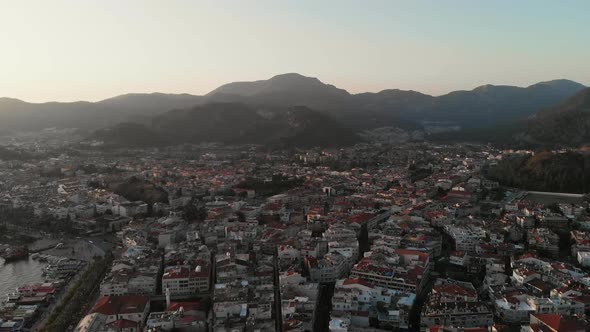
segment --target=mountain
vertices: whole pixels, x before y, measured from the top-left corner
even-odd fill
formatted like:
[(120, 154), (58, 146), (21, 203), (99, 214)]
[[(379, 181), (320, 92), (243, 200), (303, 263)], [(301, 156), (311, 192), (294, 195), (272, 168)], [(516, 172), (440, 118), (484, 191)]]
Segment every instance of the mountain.
[(43, 103), (28, 103), (17, 99), (5, 98), (0, 98), (0, 132), (12, 130), (37, 130), (52, 127), (73, 127), (84, 128), (113, 124), (117, 122), (112, 121), (107, 110), (96, 104), (87, 102), (59, 103), (55, 102)]
[(452, 122), (464, 128), (489, 127), (497, 124), (506, 123), (519, 119), (525, 119), (542, 109), (555, 105), (572, 96), (584, 88), (581, 84), (566, 80), (555, 80), (536, 84), (525, 88), (510, 86), (483, 85), (470, 91), (457, 91), (438, 97), (430, 107), (410, 115), (410, 119), (418, 121), (437, 121)]
[(204, 98), (201, 96), (186, 94), (166, 94), (162, 93), (140, 94), (126, 94), (103, 100), (97, 103), (111, 109), (122, 111), (130, 115), (141, 116), (151, 116), (159, 114), (172, 109), (180, 109), (192, 107), (202, 102)]
[(9, 98), (0, 98), (0, 133), (15, 130), (37, 130), (49, 127), (65, 128), (70, 127), (92, 130), (108, 127), (124, 122), (133, 122), (151, 126), (151, 118), (172, 110), (189, 109), (197, 105), (227, 103), (248, 105), (253, 108), (287, 110), (297, 106), (304, 106), (324, 113), (344, 126), (357, 130), (394, 126), (409, 129), (418, 129), (425, 125), (444, 126), (451, 125), (466, 128), (491, 127), (495, 125), (529, 117), (539, 110), (547, 108), (562, 102), (584, 88), (581, 84), (566, 80), (557, 80), (538, 83), (525, 88), (510, 86), (485, 85), (469, 91), (457, 91), (438, 97), (423, 94), (419, 92), (390, 89), (375, 93), (351, 94), (347, 91), (322, 82), (316, 78), (292, 73), (274, 76), (270, 79), (250, 82), (236, 82), (223, 85), (204, 96), (156, 93), (148, 94), (126, 94), (97, 102), (49, 103), (31, 103)]
[(590, 173), (590, 155), (586, 153), (582, 153), (570, 152), (562, 153), (540, 152), (530, 156), (518, 156), (501, 160), (497, 165), (486, 171), (486, 176), (491, 179), (498, 181), (503, 185), (511, 187), (516, 187), (531, 190), (554, 192), (587, 193), (590, 189), (590, 176), (586, 175)]
[(152, 119), (151, 128), (177, 142), (190, 142), (194, 143), (209, 142), (238, 143), (243, 140), (248, 143), (261, 143), (268, 134), (262, 130), (267, 121), (252, 107), (238, 103), (213, 103), (186, 109), (169, 111)]
[(351, 100), (347, 107), (339, 112), (334, 112), (331, 114), (340, 113), (335, 116), (345, 123), (352, 125), (358, 128), (365, 129), (378, 128), (390, 126), (400, 127), (406, 129), (417, 129), (421, 127), (419, 119), (414, 117), (413, 114), (418, 114), (433, 107), (436, 101), (436, 97), (410, 90), (389, 89), (376, 93), (364, 93), (353, 95)]
[(203, 97), (183, 94), (176, 95), (156, 93), (154, 94), (131, 94), (119, 96), (94, 103), (90, 102), (74, 102), (62, 103), (58, 102), (36, 103), (30, 103), (10, 98), (0, 98), (0, 132), (18, 130), (33, 131), (51, 127), (66, 128), (97, 129), (114, 125), (121, 122), (132, 121), (141, 122), (154, 115), (174, 109), (191, 107), (200, 102)]
[(169, 140), (147, 126), (136, 123), (121, 123), (114, 126), (97, 130), (86, 140), (102, 141), (106, 147), (143, 147), (160, 146), (169, 143)]
[(345, 90), (337, 88), (332, 85), (326, 84), (315, 78), (292, 73), (275, 76), (267, 80), (263, 80), (251, 82), (236, 82), (223, 85), (206, 95), (209, 102), (214, 102), (218, 101), (227, 102), (241, 102), (256, 105), (263, 105), (287, 107), (294, 106), (306, 106), (315, 109), (324, 110), (344, 107), (350, 99), (351, 95)]
[(431, 136), (430, 139), (436, 141), (463, 141), (488, 142), (503, 146), (522, 147), (533, 147), (537, 146), (553, 147), (564, 146), (577, 147), (590, 144), (590, 88), (585, 88), (572, 97), (556, 106), (539, 110), (527, 119), (521, 119), (486, 128), (480, 128), (468, 129)]
[(279, 112), (273, 122), (275, 123), (275, 135), (279, 137), (280, 144), (290, 147), (311, 147), (315, 146), (332, 147), (339, 147), (351, 145), (360, 142), (359, 136), (351, 129), (343, 125), (325, 113), (315, 111), (303, 106), (297, 106), (288, 109), (287, 111)]
[(540, 112), (528, 121), (528, 127), (524, 135), (524, 139), (533, 142), (544, 144), (554, 144), (573, 145), (578, 146), (590, 143), (590, 88), (586, 88), (568, 100), (556, 107)]
[(261, 144), (284, 147), (311, 147), (315, 146), (334, 147), (350, 145), (360, 141), (360, 139), (353, 130), (347, 128), (326, 114), (301, 106), (285, 108), (271, 107), (256, 107), (238, 103), (213, 103), (196, 106), (190, 109), (173, 110), (152, 118), (150, 125), (136, 124), (127, 124), (97, 131), (90, 139), (103, 141), (109, 146), (126, 146), (130, 147), (147, 146), (155, 146), (169, 144), (215, 142), (230, 144)]
[(323, 83), (319, 79), (293, 73), (274, 76), (270, 79), (250, 82), (237, 82), (224, 85), (214, 90), (205, 96), (209, 102), (239, 102), (251, 105), (261, 105), (285, 107), (304, 106), (325, 112), (348, 126), (358, 129), (382, 127), (393, 124), (400, 125), (409, 125), (409, 121), (404, 121), (402, 115), (406, 113), (424, 109), (431, 103), (434, 97), (413, 91), (405, 91), (396, 89), (384, 90), (378, 93), (363, 93), (355, 95), (349, 93), (332, 85)]
[(225, 102), (240, 102), (253, 105), (292, 106), (302, 105), (326, 112), (342, 122), (360, 129), (381, 127), (394, 125), (411, 127), (425, 122), (444, 123), (469, 128), (489, 126), (529, 117), (539, 110), (556, 104), (570, 97), (585, 87), (581, 84), (567, 80), (556, 80), (538, 83), (527, 87), (485, 85), (469, 91), (456, 91), (442, 96), (436, 97), (413, 91), (390, 89), (375, 93), (350, 94), (346, 91), (324, 83), (317, 79), (296, 74), (283, 74), (262, 81), (229, 83), (214, 90), (206, 96), (208, 101)]

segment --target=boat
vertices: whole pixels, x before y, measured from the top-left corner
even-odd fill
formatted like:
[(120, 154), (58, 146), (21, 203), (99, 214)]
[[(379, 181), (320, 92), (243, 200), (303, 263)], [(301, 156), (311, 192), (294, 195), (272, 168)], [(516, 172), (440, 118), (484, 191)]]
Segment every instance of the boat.
[(10, 302), (15, 302), (19, 300), (21, 296), (18, 292), (15, 292), (7, 294), (7, 301)]
[(26, 246), (18, 246), (16, 247), (11, 247), (7, 248), (2, 252), (0, 252), (0, 257), (4, 259), (6, 264), (15, 261), (27, 258), (29, 254), (28, 249)]

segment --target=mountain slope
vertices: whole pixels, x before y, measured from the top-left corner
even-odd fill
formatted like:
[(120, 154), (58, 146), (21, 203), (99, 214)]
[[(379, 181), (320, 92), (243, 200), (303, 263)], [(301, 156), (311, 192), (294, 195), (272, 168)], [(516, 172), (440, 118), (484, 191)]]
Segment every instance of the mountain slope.
[(187, 108), (195, 106), (203, 101), (203, 97), (201, 96), (186, 94), (174, 94), (153, 93), (149, 94), (127, 94), (118, 96), (100, 101), (98, 104), (103, 105), (111, 109), (122, 111), (130, 115), (145, 116), (151, 116), (159, 114), (169, 110)]
[(121, 123), (114, 126), (95, 131), (87, 140), (101, 141), (108, 147), (142, 147), (159, 146), (164, 145), (170, 142), (168, 138), (160, 135), (160, 134), (148, 127), (142, 124), (132, 123)]
[(0, 98), (0, 132), (15, 130), (33, 131), (51, 127), (66, 128), (96, 129), (116, 125), (117, 123), (130, 121), (139, 122), (144, 121), (148, 117), (174, 109), (191, 107), (200, 102), (203, 97), (188, 95), (150, 94), (130, 94), (107, 99), (96, 103), (86, 102), (76, 102), (62, 103), (58, 102), (38, 103), (30, 103), (10, 98)]
[(325, 84), (316, 78), (308, 77), (295, 73), (288, 73), (275, 76), (267, 80), (262, 80), (250, 82), (236, 82), (223, 85), (206, 95), (211, 96), (218, 94), (235, 95), (246, 97), (261, 95), (266, 95), (274, 93), (282, 93), (287, 92), (296, 93), (303, 96), (308, 95), (320, 95), (325, 96), (330, 95), (344, 97), (351, 95), (346, 90), (337, 88), (333, 85)]
[(170, 137), (173, 141), (198, 143), (207, 142), (238, 143), (243, 140), (248, 143), (258, 143), (263, 141), (265, 133), (257, 130), (263, 127), (266, 121), (254, 108), (238, 103), (216, 103), (198, 106), (190, 109), (169, 111), (156, 117), (152, 120), (152, 128), (157, 132)]
[(432, 141), (461, 141), (488, 142), (504, 146), (545, 146), (549, 147), (564, 146), (577, 147), (590, 144), (590, 88), (586, 88), (557, 106), (539, 111), (527, 119), (517, 120), (486, 128), (467, 129), (459, 131), (429, 136)]
[[(287, 147), (309, 147), (313, 146), (334, 147), (349, 145), (360, 141), (359, 137), (351, 130), (343, 126), (327, 114), (312, 110), (306, 107), (275, 108), (269, 107), (256, 107), (238, 103), (213, 103), (197, 106), (190, 109), (168, 111), (153, 118), (149, 126), (133, 125), (128, 132), (138, 132), (140, 136), (147, 137), (150, 146), (166, 144), (217, 142), (229, 144), (262, 144)], [(104, 141), (113, 146), (138, 146), (141, 139), (133, 140), (123, 130), (119, 126), (112, 129), (99, 131), (91, 138), (105, 137)]]
[(503, 86), (485, 85), (470, 91), (457, 91), (438, 97), (431, 107), (422, 112), (418, 112), (413, 115), (414, 120), (423, 121), (427, 120), (434, 121), (449, 121), (457, 124), (465, 128), (482, 127), (487, 127), (502, 123), (507, 123), (519, 119), (524, 119), (545, 108), (555, 105), (572, 96), (584, 88), (581, 84), (563, 79), (535, 84), (525, 88), (510, 86)]
[(49, 103), (35, 104), (8, 98), (0, 98), (0, 132), (15, 130), (37, 130), (49, 127), (67, 128), (72, 127), (94, 130), (125, 122), (142, 123), (150, 127), (150, 118), (173, 109), (187, 109), (197, 105), (221, 103), (245, 104), (255, 108), (273, 108), (285, 110), (295, 106), (305, 106), (325, 113), (345, 126), (358, 130), (394, 126), (414, 129), (428, 122), (453, 124), (466, 128), (488, 127), (529, 117), (540, 109), (545, 109), (562, 102), (584, 88), (581, 84), (566, 80), (557, 80), (538, 83), (525, 88), (506, 86), (485, 85), (470, 91), (456, 91), (443, 96), (435, 97), (417, 92), (392, 89), (374, 93), (351, 94), (344, 90), (322, 82), (318, 79), (297, 74), (284, 74), (260, 81), (231, 83), (221, 86), (205, 96), (162, 94), (131, 94), (110, 98), (99, 102)]
[(556, 80), (538, 83), (525, 88), (512, 86), (503, 86), (485, 85), (469, 91), (456, 91), (439, 97), (435, 97), (413, 91), (385, 90), (378, 93), (364, 93), (352, 95), (345, 91), (323, 83), (317, 79), (294, 74), (284, 74), (265, 80), (250, 82), (239, 82), (223, 85), (206, 96), (209, 101), (240, 102), (252, 105), (293, 106), (302, 105), (327, 112), (342, 122), (360, 129), (397, 125), (405, 125), (428, 122), (443, 122), (467, 128), (489, 126), (529, 117), (539, 110), (559, 103), (583, 89), (584, 85), (568, 80)]
[(251, 82), (237, 82), (224, 85), (214, 90), (206, 95), (208, 102), (240, 102), (255, 105), (262, 105), (286, 107), (297, 106), (306, 106), (315, 109), (324, 110), (344, 107), (350, 98), (350, 94), (345, 90), (336, 88), (333, 85), (325, 84), (316, 78), (308, 77), (293, 73), (288, 74), (278, 75), (267, 80), (263, 80)]
[(560, 105), (556, 107), (539, 113), (528, 122), (528, 128), (525, 133), (525, 139), (535, 142), (547, 144), (579, 145), (590, 143), (590, 88), (586, 88)]
[(590, 189), (590, 176), (586, 176), (590, 171), (590, 155), (586, 154), (570, 152), (557, 154), (549, 152), (541, 152), (531, 156), (519, 156), (501, 160), (496, 166), (488, 170), (486, 176), (492, 179), (499, 181), (502, 185), (540, 191), (580, 193), (587, 193)]

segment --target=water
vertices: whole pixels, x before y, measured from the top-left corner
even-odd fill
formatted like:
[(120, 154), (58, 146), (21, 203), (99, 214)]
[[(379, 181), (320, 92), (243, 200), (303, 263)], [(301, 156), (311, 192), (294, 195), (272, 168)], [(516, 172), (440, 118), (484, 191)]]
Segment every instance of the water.
[(4, 301), (6, 298), (6, 294), (13, 292), (19, 287), (36, 283), (43, 282), (44, 278), (42, 275), (42, 270), (46, 263), (36, 261), (30, 258), (16, 261), (6, 264), (4, 264), (4, 260), (0, 257), (0, 301)]

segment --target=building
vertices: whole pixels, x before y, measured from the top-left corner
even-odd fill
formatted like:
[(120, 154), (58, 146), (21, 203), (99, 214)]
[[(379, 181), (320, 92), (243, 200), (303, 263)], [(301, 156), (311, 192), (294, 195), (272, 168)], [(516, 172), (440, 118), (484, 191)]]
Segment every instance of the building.
[(427, 301), (422, 309), (421, 318), (421, 324), (428, 327), (439, 326), (470, 327), (490, 326), (494, 322), (491, 307), (487, 304), (478, 300), (477, 291), (471, 283), (450, 279), (437, 279), (429, 296)]
[(320, 259), (316, 259), (312, 257), (306, 257), (306, 261), (310, 276), (310, 280), (313, 282), (333, 282), (343, 277), (348, 272), (349, 266), (349, 259), (338, 252), (333, 252), (325, 255)]
[(210, 270), (208, 265), (204, 264), (202, 265), (197, 265), (193, 268), (190, 266), (174, 266), (165, 268), (162, 278), (162, 289), (164, 290), (168, 289), (171, 295), (181, 295), (194, 294), (208, 291), (210, 287)]
[(455, 246), (455, 250), (470, 253), (476, 252), (475, 251), (476, 246), (486, 237), (485, 231), (479, 227), (462, 227), (451, 225), (445, 225), (444, 228), (445, 232), (454, 240)]
[(590, 267), (590, 252), (586, 251), (578, 251), (577, 254), (577, 260), (580, 265), (584, 267)]
[(118, 327), (124, 327), (127, 332), (137, 332), (141, 331), (150, 311), (150, 301), (148, 297), (144, 296), (127, 295), (125, 296), (108, 296), (100, 297), (93, 307), (91, 313), (101, 314), (105, 316), (105, 323), (107, 326)]
[(364, 258), (354, 266), (350, 274), (351, 278), (361, 279), (369, 282), (373, 285), (405, 292), (420, 293), (426, 282), (430, 267), (428, 253), (405, 249), (398, 249), (374, 248), (377, 249), (366, 253)]
[(531, 314), (530, 319), (529, 326), (523, 326), (520, 332), (543, 332), (547, 331), (556, 332), (579, 332), (588, 331), (590, 327), (587, 323), (579, 319), (570, 317), (569, 318), (559, 314)]
[(397, 328), (406, 329), (409, 327), (409, 313), (413, 306), (416, 296), (412, 293), (407, 293), (385, 288), (372, 286), (369, 282), (359, 279), (349, 279), (337, 280), (335, 288), (334, 295), (332, 299), (332, 305), (331, 320), (338, 320), (344, 318), (349, 322), (350, 326), (361, 328), (370, 326), (370, 320), (374, 320), (378, 322), (379, 328), (388, 330)]
[(439, 326), (472, 327), (490, 326), (494, 324), (493, 312), (491, 308), (487, 303), (481, 302), (446, 302), (437, 307), (431, 306), (426, 306), (421, 313), (421, 324), (424, 326)]

